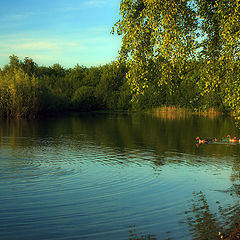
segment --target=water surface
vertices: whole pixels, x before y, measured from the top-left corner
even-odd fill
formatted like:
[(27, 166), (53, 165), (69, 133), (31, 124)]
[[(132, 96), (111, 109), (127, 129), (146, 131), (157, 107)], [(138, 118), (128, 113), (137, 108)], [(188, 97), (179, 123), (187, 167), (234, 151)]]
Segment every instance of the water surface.
[(218, 239), (218, 232), (239, 220), (239, 206), (240, 184), (239, 180), (240, 144), (229, 144), (225, 142), (196, 146), (195, 136), (226, 138), (227, 134), (240, 135), (232, 119), (225, 117), (208, 118), (194, 116), (184, 117), (156, 117), (148, 115), (130, 114), (100, 114), (94, 113), (75, 116), (67, 116), (42, 120), (1, 120), (0, 128), (0, 239), (52, 239), (167, 239)]

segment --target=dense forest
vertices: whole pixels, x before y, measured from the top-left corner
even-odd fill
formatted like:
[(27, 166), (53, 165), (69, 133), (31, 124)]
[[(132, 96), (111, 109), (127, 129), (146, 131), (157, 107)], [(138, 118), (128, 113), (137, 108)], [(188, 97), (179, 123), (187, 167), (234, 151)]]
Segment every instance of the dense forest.
[(37, 116), (48, 113), (54, 113), (68, 111), (81, 111), (104, 110), (114, 110), (118, 109), (123, 110), (130, 108), (130, 91), (125, 78), (127, 68), (123, 65), (120, 66), (113, 63), (98, 67), (92, 67), (88, 68), (77, 65), (74, 68), (66, 69), (58, 64), (49, 67), (39, 66), (31, 59), (26, 57), (22, 62), (16, 55), (11, 55), (9, 64), (0, 69), (0, 115), (4, 117), (29, 117)]
[(17, 56), (11, 55), (9, 64), (0, 69), (0, 115), (3, 117), (34, 117), (42, 115), (70, 111), (119, 110), (139, 110), (155, 108), (161, 106), (177, 106), (195, 110), (214, 108), (221, 111), (230, 110), (225, 108), (220, 99), (217, 97), (220, 92), (209, 92), (209, 94), (202, 95), (202, 88), (199, 84), (203, 63), (194, 61), (189, 63), (189, 67), (181, 81), (176, 83), (176, 88), (174, 92), (169, 91), (168, 87), (164, 85), (158, 87), (158, 82), (160, 75), (153, 75), (152, 80), (145, 92), (133, 98), (134, 95), (128, 82), (126, 76), (128, 69), (125, 64), (119, 64), (114, 62), (101, 66), (89, 68), (77, 65), (73, 68), (65, 68), (57, 64), (48, 67), (44, 66), (39, 66), (31, 59), (26, 57), (24, 60), (20, 60)]
[(23, 60), (14, 55), (10, 56), (10, 62), (0, 70), (0, 115), (4, 117), (21, 117), (38, 116), (43, 114), (67, 111), (120, 110), (139, 110), (165, 106), (176, 106), (188, 108), (192, 110), (204, 110), (213, 108), (219, 111), (230, 112), (240, 119), (240, 2), (235, 0), (173, 0), (169, 1), (161, 0), (122, 0), (120, 6), (121, 19), (115, 25), (112, 32), (122, 36), (122, 46), (120, 50), (118, 59), (114, 62), (101, 66), (89, 68), (77, 65), (73, 68), (66, 69), (58, 64), (49, 67), (39, 66), (31, 59), (27, 57)]

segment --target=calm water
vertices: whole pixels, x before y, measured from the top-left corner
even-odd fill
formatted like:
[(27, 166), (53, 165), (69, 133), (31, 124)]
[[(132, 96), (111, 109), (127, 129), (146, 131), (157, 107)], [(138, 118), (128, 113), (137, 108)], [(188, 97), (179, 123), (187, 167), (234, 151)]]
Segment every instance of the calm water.
[(240, 144), (229, 144), (225, 142), (196, 146), (195, 141), (196, 136), (227, 138), (226, 134), (240, 135), (231, 118), (218, 117), (214, 118), (193, 117), (181, 118), (176, 116), (166, 117), (157, 117), (144, 115), (110, 114), (86, 114), (88, 115), (72, 116), (39, 120), (0, 121), (0, 239), (21, 239), (25, 240), (32, 239), (94, 239), (100, 240), (126, 239), (218, 239), (218, 232), (239, 220), (240, 174)]

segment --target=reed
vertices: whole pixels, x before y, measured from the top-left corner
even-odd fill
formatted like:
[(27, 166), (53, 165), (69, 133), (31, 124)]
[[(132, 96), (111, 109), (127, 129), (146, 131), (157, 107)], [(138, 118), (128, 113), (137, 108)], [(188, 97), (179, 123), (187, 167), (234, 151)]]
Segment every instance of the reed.
[(206, 110), (199, 110), (194, 113), (197, 114), (197, 115), (211, 118), (214, 118), (218, 116), (223, 115), (223, 113), (219, 111), (217, 111), (217, 110), (213, 108), (210, 108)]
[(185, 118), (191, 115), (195, 115), (207, 117), (212, 118), (222, 115), (222, 113), (213, 108), (209, 108), (208, 110), (192, 110), (187, 108), (176, 106), (162, 106), (160, 107), (154, 108), (150, 110), (149, 110), (146, 112), (155, 116), (155, 117), (159, 117), (165, 119), (172, 119), (172, 120), (176, 119)]

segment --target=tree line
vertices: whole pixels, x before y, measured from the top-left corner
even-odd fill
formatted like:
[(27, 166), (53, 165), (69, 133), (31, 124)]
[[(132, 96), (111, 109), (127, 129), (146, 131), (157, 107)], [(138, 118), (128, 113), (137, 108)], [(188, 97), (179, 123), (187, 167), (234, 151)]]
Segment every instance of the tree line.
[(104, 110), (124, 110), (129, 109), (130, 99), (130, 91), (125, 79), (126, 72), (126, 68), (123, 64), (117, 66), (115, 62), (103, 66), (95, 67), (86, 67), (77, 65), (73, 68), (67, 69), (58, 64), (47, 67), (43, 66), (39, 66), (31, 59), (26, 57), (22, 62), (16, 55), (11, 55), (9, 64), (0, 69), (0, 115), (3, 117), (25, 117), (38, 116), (47, 113), (54, 113), (66, 111), (81, 111)]
[[(26, 57), (24, 60), (20, 60), (16, 55), (11, 55), (9, 64), (5, 65), (0, 71), (0, 116), (8, 118), (11, 117), (34, 117), (46, 114), (53, 114), (67, 111), (122, 110), (138, 110), (149, 109), (164, 106), (177, 106), (187, 108), (191, 110), (205, 110), (211, 108), (221, 111), (229, 111), (234, 110), (234, 107), (229, 106), (224, 103), (221, 96), (224, 96), (226, 89), (220, 87), (206, 93), (205, 86), (202, 81), (202, 75), (206, 70), (204, 60), (194, 60), (188, 61), (188, 67), (182, 75), (181, 79), (176, 79), (172, 86), (175, 91), (170, 91), (169, 86), (165, 84), (159, 86), (159, 82), (162, 77), (165, 65), (159, 62), (158, 68), (154, 67), (148, 71), (151, 76), (148, 86), (144, 89), (144, 93), (136, 95), (133, 92), (127, 76), (129, 72), (129, 66), (124, 63), (113, 62), (102, 66), (94, 67), (86, 67), (77, 65), (72, 68), (65, 68), (58, 64), (53, 65), (48, 67), (44, 66), (39, 66), (31, 59)], [(228, 91), (232, 91), (240, 84), (235, 78), (235, 85), (228, 85)], [(233, 102), (234, 95), (228, 100)], [(237, 100), (240, 97), (236, 95)]]

